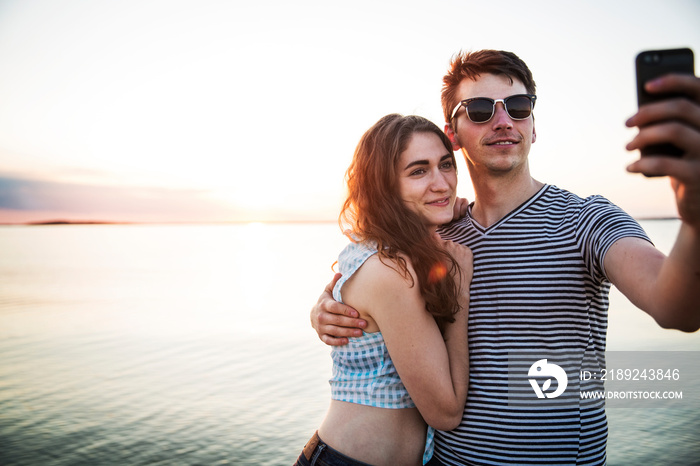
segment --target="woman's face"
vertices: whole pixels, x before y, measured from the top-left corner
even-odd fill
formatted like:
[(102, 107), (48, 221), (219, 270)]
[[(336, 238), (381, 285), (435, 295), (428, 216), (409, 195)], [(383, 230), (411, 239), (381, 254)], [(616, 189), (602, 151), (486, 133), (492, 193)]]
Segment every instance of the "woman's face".
[(418, 132), (413, 134), (406, 150), (400, 154), (397, 167), (399, 191), (401, 197), (406, 206), (420, 216), (429, 227), (433, 228), (453, 220), (453, 209), (456, 197), (457, 176), (453, 152), (448, 150), (436, 134), (429, 132)]

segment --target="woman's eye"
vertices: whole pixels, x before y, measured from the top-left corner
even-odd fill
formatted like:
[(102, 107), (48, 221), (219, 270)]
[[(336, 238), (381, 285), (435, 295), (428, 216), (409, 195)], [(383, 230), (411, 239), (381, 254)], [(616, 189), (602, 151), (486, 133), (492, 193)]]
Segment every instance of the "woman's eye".
[(412, 172), (411, 171), (411, 175), (420, 175), (425, 173), (425, 169), (419, 168), (421, 169), (417, 169)]

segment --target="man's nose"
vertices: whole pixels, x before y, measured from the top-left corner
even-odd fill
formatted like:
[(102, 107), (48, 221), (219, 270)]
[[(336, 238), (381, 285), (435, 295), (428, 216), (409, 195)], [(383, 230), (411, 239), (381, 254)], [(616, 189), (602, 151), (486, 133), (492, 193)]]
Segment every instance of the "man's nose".
[(495, 104), (494, 114), (492, 123), (495, 129), (512, 128), (513, 124), (513, 120), (512, 119), (506, 110), (504, 103), (500, 102)]

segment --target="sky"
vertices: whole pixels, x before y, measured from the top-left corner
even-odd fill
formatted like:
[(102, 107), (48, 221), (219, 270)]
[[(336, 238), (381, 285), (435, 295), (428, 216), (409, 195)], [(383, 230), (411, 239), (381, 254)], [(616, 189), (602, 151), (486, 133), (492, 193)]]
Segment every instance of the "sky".
[[(61, 220), (148, 222), (335, 221), (344, 197), (344, 175), (360, 135), (386, 113), (419, 114), (444, 127), (439, 95), (449, 60), (457, 51), (489, 48), (513, 51), (528, 63), (537, 83), (536, 140), (529, 157), (532, 176), (583, 196), (602, 194), (636, 217), (677, 216), (669, 181), (628, 174), (623, 168), (639, 156), (624, 147), (636, 132), (623, 124), (636, 110), (634, 58), (641, 50), (688, 47), (700, 54), (700, 3), (696, 0), (573, 1), (367, 0), (340, 2), (325, 0), (193, 1), (163, 0), (0, 0), (0, 223)], [(464, 161), (459, 154), (459, 195), (473, 200), (473, 192)]]

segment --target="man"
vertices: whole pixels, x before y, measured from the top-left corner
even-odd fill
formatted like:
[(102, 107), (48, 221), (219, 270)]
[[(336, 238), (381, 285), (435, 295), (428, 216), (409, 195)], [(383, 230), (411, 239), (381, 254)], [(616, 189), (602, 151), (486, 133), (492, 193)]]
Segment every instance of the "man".
[[(433, 464), (605, 464), (607, 429), (603, 402), (591, 400), (545, 400), (537, 405), (513, 403), (510, 381), (513, 354), (525, 350), (539, 355), (564, 354), (578, 367), (592, 354), (605, 351), (609, 286), (612, 282), (633, 304), (650, 314), (663, 327), (695, 332), (700, 326), (700, 204), (700, 79), (693, 76), (668, 76), (647, 84), (649, 93), (681, 92), (689, 97), (646, 106), (626, 123), (641, 130), (627, 147), (630, 151), (661, 142), (672, 142), (686, 152), (683, 158), (646, 157), (627, 167), (632, 172), (670, 176), (682, 222), (677, 240), (668, 258), (656, 249), (632, 218), (599, 195), (584, 199), (536, 180), (529, 173), (528, 154), (537, 137), (532, 110), (536, 101), (534, 79), (524, 62), (510, 52), (486, 50), (456, 56), (444, 81), (442, 102), (446, 123), (445, 131), (456, 149), (463, 152), (477, 196), (464, 217), (441, 229), (442, 237), (470, 246), (474, 257), (474, 275), (470, 290), (469, 342), (470, 360), (470, 386), (462, 422), (453, 432), (437, 432)], [(311, 313), (312, 324), (326, 344), (344, 344), (346, 337), (357, 335), (366, 323), (356, 318), (356, 311), (330, 299), (331, 282)], [(585, 389), (583, 381), (572, 380), (576, 370), (566, 370), (570, 383)]]

